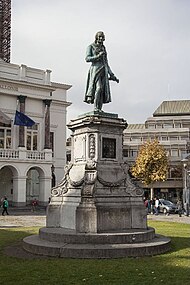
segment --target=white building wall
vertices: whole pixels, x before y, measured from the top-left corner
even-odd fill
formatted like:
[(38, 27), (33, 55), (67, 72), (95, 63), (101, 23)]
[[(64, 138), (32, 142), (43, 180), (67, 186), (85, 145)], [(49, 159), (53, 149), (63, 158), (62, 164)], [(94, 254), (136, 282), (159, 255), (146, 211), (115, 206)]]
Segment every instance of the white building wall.
[(55, 169), (56, 183), (56, 184), (60, 182), (63, 177), (64, 173), (64, 168), (66, 164), (66, 116), (67, 112), (66, 107), (70, 105), (70, 104), (67, 100), (67, 96), (66, 90), (60, 89), (63, 88), (68, 88), (66, 87), (68, 86), (55, 83), (52, 83), (52, 86), (57, 89), (53, 92), (53, 97), (54, 99), (51, 104), (51, 131), (54, 132), (54, 157), (53, 157)]
[[(50, 75), (51, 71), (32, 68), (22, 65), (21, 66), (0, 61), (0, 110), (12, 120), (11, 126), (12, 138), (12, 148), (7, 150), (0, 148), (0, 170), (5, 167), (14, 169), (12, 179), (13, 190), (12, 199), (15, 206), (26, 205), (26, 193), (27, 173), (32, 168), (39, 170), (40, 187), (39, 200), (41, 204), (46, 204), (50, 195), (51, 185), (51, 168), (54, 164), (56, 177), (58, 183), (62, 178), (64, 173), (66, 145), (66, 108), (71, 104), (66, 101), (67, 90), (72, 86), (66, 84), (52, 83), (50, 79)], [(18, 99), (19, 95), (26, 96), (25, 105), (25, 113), (38, 124), (38, 151), (27, 151), (26, 146), (19, 149), (19, 126), (13, 125), (16, 108), (19, 110)], [(45, 129), (45, 105), (44, 100), (52, 100), (50, 107), (50, 131), (55, 132), (54, 143), (54, 152), (55, 154), (53, 158), (50, 150), (44, 151)], [(1, 199), (1, 191), (0, 196)]]

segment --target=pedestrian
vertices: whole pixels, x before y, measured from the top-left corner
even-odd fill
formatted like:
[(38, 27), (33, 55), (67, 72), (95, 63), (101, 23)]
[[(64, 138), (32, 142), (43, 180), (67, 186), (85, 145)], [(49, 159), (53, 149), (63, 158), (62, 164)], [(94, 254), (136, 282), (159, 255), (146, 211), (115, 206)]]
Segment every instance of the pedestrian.
[(156, 196), (155, 201), (155, 215), (158, 215), (159, 211), (159, 200)]
[(0, 201), (0, 206), (1, 208), (4, 200), (3, 196)]
[(151, 211), (151, 201), (149, 197), (148, 199), (148, 212), (150, 215)]
[(6, 196), (3, 201), (3, 209), (2, 214), (4, 217), (5, 212), (8, 216), (9, 214), (7, 210), (9, 205), (7, 198)]
[(32, 211), (34, 212), (35, 211), (38, 204), (37, 199), (36, 201), (36, 197), (32, 202)]
[(182, 203), (180, 199), (178, 199), (177, 204), (178, 214), (180, 218), (182, 214)]
[(155, 200), (153, 199), (150, 200), (151, 208), (151, 214), (154, 214), (155, 212)]
[(145, 204), (147, 215), (148, 213), (148, 199), (144, 197), (143, 202), (144, 200), (144, 206)]

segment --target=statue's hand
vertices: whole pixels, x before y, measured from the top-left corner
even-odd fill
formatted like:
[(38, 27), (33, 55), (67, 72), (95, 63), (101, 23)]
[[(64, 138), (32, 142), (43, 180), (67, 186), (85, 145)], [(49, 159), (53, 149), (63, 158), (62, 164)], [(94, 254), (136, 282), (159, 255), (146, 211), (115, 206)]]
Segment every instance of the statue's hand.
[(92, 98), (89, 96), (87, 96), (86, 101), (89, 105), (90, 104), (92, 103)]
[(106, 53), (103, 51), (101, 51), (98, 55), (99, 59), (100, 58)]
[(119, 83), (119, 79), (114, 75), (110, 75), (110, 76), (109, 80), (116, 81), (118, 83)]

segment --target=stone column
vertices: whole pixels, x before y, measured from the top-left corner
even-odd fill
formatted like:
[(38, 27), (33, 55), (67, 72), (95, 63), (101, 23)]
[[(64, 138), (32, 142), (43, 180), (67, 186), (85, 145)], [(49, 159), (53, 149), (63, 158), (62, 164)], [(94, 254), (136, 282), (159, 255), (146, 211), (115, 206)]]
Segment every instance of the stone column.
[(25, 206), (26, 204), (26, 176), (21, 176), (17, 177), (14, 177), (13, 180), (13, 205), (16, 206)]
[[(19, 126), (19, 147), (25, 147), (24, 134), (24, 126)], [(20, 95), (19, 97), (18, 95), (18, 99), (20, 104), (20, 112), (25, 113), (25, 100), (27, 96), (24, 96)]]
[(45, 105), (45, 141), (44, 148), (46, 149), (50, 149), (50, 105), (52, 101), (53, 100), (51, 100), (45, 99), (47, 100), (43, 100), (43, 101)]
[[(40, 177), (40, 192), (39, 199), (40, 205), (46, 206), (48, 204), (48, 200), (51, 195), (51, 176), (48, 176), (44, 177)], [(51, 165), (49, 165), (49, 173), (50, 171)]]

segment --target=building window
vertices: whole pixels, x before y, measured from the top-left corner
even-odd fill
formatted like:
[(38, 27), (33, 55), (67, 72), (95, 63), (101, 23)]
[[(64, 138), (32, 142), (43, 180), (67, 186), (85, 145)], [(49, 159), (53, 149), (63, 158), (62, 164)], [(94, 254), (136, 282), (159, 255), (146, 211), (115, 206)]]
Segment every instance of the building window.
[(102, 158), (116, 158), (116, 139), (108, 138), (103, 138), (102, 141)]
[(149, 124), (148, 127), (150, 129), (155, 129), (155, 124)]
[(181, 157), (185, 156), (187, 154), (187, 150), (185, 149), (183, 150), (181, 150)]
[(125, 139), (124, 137), (125, 142), (130, 142), (132, 139), (130, 137), (126, 137)]
[(141, 137), (133, 137), (132, 140), (134, 142), (141, 142)]
[(38, 149), (38, 125), (36, 124), (30, 127), (27, 127), (26, 138), (26, 142), (27, 150), (31, 150), (34, 151)]
[(163, 128), (173, 128), (173, 124), (171, 123), (164, 123), (163, 126)]
[(181, 140), (188, 140), (189, 139), (188, 136), (182, 135), (181, 136)]
[(179, 123), (175, 122), (175, 128), (181, 128), (181, 123)]
[(171, 150), (166, 150), (166, 154), (168, 158), (169, 157), (171, 152), (169, 151)]
[(174, 141), (178, 140), (178, 136), (170, 136), (170, 140), (173, 141)]
[(168, 137), (166, 136), (162, 136), (161, 139), (163, 141), (167, 141), (168, 139)]
[(0, 130), (0, 148), (3, 149), (10, 149), (11, 147), (11, 128), (1, 127)]
[(172, 149), (171, 152), (171, 156), (176, 157), (180, 156), (179, 155), (178, 150), (176, 149)]
[(129, 157), (129, 150), (127, 149), (123, 149), (123, 157)]
[(131, 150), (130, 152), (130, 156), (136, 158), (138, 154), (138, 151), (136, 150)]
[(156, 124), (156, 127), (157, 129), (162, 128), (162, 124)]
[(182, 176), (182, 168), (180, 167), (176, 167), (178, 166), (170, 168), (170, 172), (169, 170), (170, 174), (170, 178), (181, 178)]

